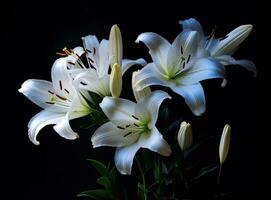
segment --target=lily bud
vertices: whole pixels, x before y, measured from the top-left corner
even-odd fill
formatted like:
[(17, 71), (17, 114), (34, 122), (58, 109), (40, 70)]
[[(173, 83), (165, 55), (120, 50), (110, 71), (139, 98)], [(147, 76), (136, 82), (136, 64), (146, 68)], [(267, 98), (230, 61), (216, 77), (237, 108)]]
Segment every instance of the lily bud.
[(222, 165), (227, 157), (229, 149), (230, 141), (231, 128), (227, 123), (224, 127), (220, 142), (219, 150), (220, 164)]
[(136, 100), (137, 101), (138, 101), (142, 98), (150, 94), (151, 92), (151, 91), (150, 87), (145, 87), (145, 88), (141, 90), (137, 90), (135, 86), (135, 76), (140, 72), (138, 71), (134, 71), (132, 75), (132, 87), (134, 96)]
[(238, 27), (225, 36), (225, 39), (221, 38), (222, 39), (216, 47), (212, 50), (212, 55), (210, 56), (217, 56), (231, 54), (248, 36), (252, 30), (253, 26), (250, 24), (246, 25), (243, 25)]
[(112, 70), (110, 76), (110, 90), (112, 97), (116, 97), (116, 98), (120, 96), (122, 88), (122, 71), (121, 66), (117, 63), (115, 63), (112, 68)]
[(185, 122), (186, 121), (183, 121), (180, 126), (180, 127), (177, 138), (179, 145), (182, 150), (183, 151), (189, 148), (192, 144), (193, 138), (191, 125), (190, 124)]
[(109, 41), (109, 56), (110, 64), (111, 68), (115, 63), (118, 63), (121, 67), (122, 65), (122, 57), (123, 53), (122, 38), (120, 30), (118, 26), (117, 25), (113, 25), (110, 32)]

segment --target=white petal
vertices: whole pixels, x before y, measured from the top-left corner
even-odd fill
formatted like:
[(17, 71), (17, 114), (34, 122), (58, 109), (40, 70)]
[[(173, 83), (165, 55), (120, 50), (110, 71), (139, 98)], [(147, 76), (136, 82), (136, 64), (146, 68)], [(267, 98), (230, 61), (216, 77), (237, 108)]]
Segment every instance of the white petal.
[(139, 143), (135, 143), (133, 144), (128, 146), (122, 147), (120, 147), (116, 149), (115, 158), (115, 163), (116, 167), (120, 173), (124, 175), (127, 174), (131, 174), (132, 167), (133, 163), (134, 157), (136, 153), (140, 148), (140, 144)]
[(218, 62), (213, 59), (204, 58), (196, 61), (192, 66), (185, 69), (176, 77), (176, 80), (179, 84), (184, 85), (188, 85), (197, 83), (203, 80), (217, 78), (223, 78), (225, 75), (225, 70), (223, 66)]
[(67, 113), (63, 119), (53, 127), (56, 132), (61, 136), (66, 139), (73, 140), (78, 138), (79, 137), (77, 133), (74, 132), (70, 126), (69, 121), (69, 113)]
[(30, 139), (35, 145), (39, 145), (40, 144), (37, 140), (36, 138), (40, 130), (44, 127), (48, 125), (55, 124), (59, 123), (64, 117), (66, 115), (59, 113), (55, 113), (44, 110), (37, 114), (29, 121), (28, 126), (28, 135)]
[(164, 86), (169, 87), (174, 85), (175, 84), (165, 79), (162, 74), (161, 74), (157, 71), (156, 66), (154, 63), (148, 63), (143, 69), (139, 71), (139, 73), (135, 75), (135, 87), (139, 90), (141, 90), (145, 88), (146, 87), (153, 85), (160, 85)]
[(135, 112), (136, 104), (133, 102), (125, 99), (109, 97), (104, 97), (102, 103), (101, 101), (100, 106), (105, 114), (109, 119), (109, 120), (115, 124), (120, 125), (121, 125), (124, 123), (126, 125), (135, 122), (135, 120), (132, 116)]
[(130, 67), (134, 65), (138, 65), (145, 66), (147, 64), (145, 60), (141, 58), (136, 60), (124, 59), (122, 61), (122, 74), (124, 74)]
[(96, 68), (97, 69), (100, 62), (99, 61), (99, 42), (96, 36), (94, 35), (89, 35), (87, 36), (82, 38), (84, 47), (86, 50), (86, 54), (89, 66), (91, 67), (92, 66)]
[(253, 26), (249, 24), (250, 25), (244, 25), (240, 26), (229, 33), (226, 38), (220, 41), (215, 48), (212, 49), (211, 55), (214, 56), (227, 55), (231, 55), (236, 49), (248, 36), (252, 30)]
[(51, 101), (52, 94), (49, 92), (55, 93), (55, 91), (51, 82), (43, 80), (29, 79), (23, 83), (21, 87), (18, 91), (22, 93), (29, 99), (36, 104), (43, 108), (47, 108), (52, 106), (51, 104), (45, 103)]
[(151, 92), (151, 91), (150, 87), (145, 87), (144, 89), (140, 90), (137, 89), (135, 83), (135, 76), (139, 73), (139, 69), (138, 71), (134, 71), (132, 75), (132, 88), (134, 96), (137, 102), (142, 98), (150, 94)]
[(167, 59), (167, 63), (168, 71), (171, 76), (174, 76), (180, 69), (183, 65), (184, 61), (187, 65), (188, 59), (191, 61), (196, 55), (198, 49), (199, 41), (198, 33), (196, 31), (186, 30), (185, 30), (177, 36), (169, 50)]
[(67, 62), (66, 58), (58, 58), (53, 65), (51, 72), (53, 86), (56, 91), (57, 91), (58, 95), (60, 95), (69, 99), (72, 99), (73, 95), (74, 95), (75, 91), (74, 87), (72, 83), (72, 80), (67, 69)]
[(114, 124), (111, 122), (107, 122), (98, 128), (93, 135), (91, 139), (92, 143), (92, 144), (94, 148), (102, 146), (107, 146), (120, 147), (129, 145), (133, 143), (138, 139), (139, 135), (137, 134), (131, 134), (127, 135), (128, 131), (120, 128), (115, 124)]
[[(83, 69), (81, 67), (77, 62), (79, 58), (80, 57), (85, 53), (84, 49), (81, 47), (79, 46), (77, 47), (72, 50), (72, 55), (68, 55), (66, 58), (68, 65), (67, 63), (68, 68), (72, 69), (77, 68)], [(71, 64), (72, 63), (74, 64)]]
[(172, 45), (173, 46), (178, 50), (181, 55), (182, 53), (181, 49), (183, 49), (183, 54), (186, 56), (190, 54), (195, 54), (196, 51), (198, 47), (199, 41), (199, 36), (197, 32), (196, 31), (186, 30), (182, 32), (177, 36)]
[(75, 47), (73, 50), (73, 53), (79, 56), (80, 57), (85, 53), (84, 49), (82, 47), (78, 46), (79, 47)]
[(186, 103), (194, 114), (196, 115), (200, 115), (205, 112), (206, 106), (205, 97), (203, 89), (200, 83), (196, 84), (190, 85), (180, 85), (175, 87), (171, 87), (172, 90), (183, 97), (184, 98)]
[(169, 42), (161, 36), (155, 33), (151, 32), (146, 32), (148, 33), (143, 33), (139, 35), (136, 41), (137, 43), (141, 41), (142, 42), (148, 47), (150, 51), (148, 52), (150, 53), (155, 64), (159, 67), (161, 66), (164, 71), (166, 71), (167, 61), (167, 57), (170, 46), (171, 46)]
[(109, 66), (110, 62), (109, 64), (109, 41), (104, 39), (103, 39), (100, 44), (99, 47), (99, 56), (100, 60), (98, 61), (100, 61), (99, 66), (97, 69), (99, 76), (100, 77), (101, 77), (108, 74)]
[(222, 56), (216, 57), (216, 59), (224, 65), (239, 65), (252, 72), (253, 72), (254, 76), (255, 78), (257, 74), (257, 70), (255, 65), (252, 61), (244, 59), (238, 60), (234, 59), (232, 56), (224, 55)]
[(89, 71), (87, 72), (81, 73), (76, 76), (74, 80), (74, 82), (75, 86), (79, 88), (84, 90), (88, 90), (96, 93), (100, 95), (101, 97), (108, 96), (110, 95), (110, 91), (109, 84), (110, 76), (107, 74), (102, 77), (98, 77), (94, 69), (89, 69)]
[(136, 153), (140, 148), (141, 147), (146, 148), (150, 150), (158, 153), (165, 156), (169, 156), (171, 153), (171, 149), (167, 142), (165, 141), (160, 133), (155, 126), (150, 133), (142, 134), (136, 143), (123, 147), (121, 147), (117, 148), (115, 155), (115, 163), (118, 170), (123, 174), (131, 174), (132, 165), (133, 163), (133, 159)]
[[(145, 98), (140, 99), (136, 107), (136, 113), (140, 110), (139, 107), (143, 107), (145, 109), (150, 113), (151, 121), (149, 125), (150, 130), (155, 124), (157, 120), (158, 116), (159, 109), (162, 102), (167, 98), (171, 99), (171, 98), (166, 92), (159, 90), (156, 91), (152, 92), (151, 94), (144, 97)], [(138, 115), (139, 117), (139, 114)]]
[(74, 119), (82, 117), (88, 115), (91, 111), (90, 107), (86, 100), (87, 99), (91, 102), (93, 102), (91, 98), (87, 92), (87, 95), (82, 96), (81, 91), (79, 94), (74, 97), (69, 111), (69, 120)]
[(171, 153), (171, 149), (169, 145), (163, 138), (163, 137), (159, 131), (156, 127), (153, 127), (151, 131), (150, 135), (143, 135), (140, 137), (146, 137), (145, 142), (142, 146), (144, 148), (146, 148), (154, 152), (156, 152), (164, 156), (169, 156)]
[(179, 21), (179, 24), (181, 24), (183, 28), (183, 30), (189, 29), (197, 31), (202, 37), (204, 36), (203, 29), (201, 25), (196, 19), (192, 18), (188, 19), (182, 21)]

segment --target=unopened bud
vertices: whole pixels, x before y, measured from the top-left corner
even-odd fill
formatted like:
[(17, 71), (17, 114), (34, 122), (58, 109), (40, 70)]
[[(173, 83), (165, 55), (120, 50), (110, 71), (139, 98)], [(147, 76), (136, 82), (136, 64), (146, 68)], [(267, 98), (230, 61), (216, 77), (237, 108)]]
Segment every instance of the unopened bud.
[(230, 141), (231, 128), (227, 123), (224, 127), (220, 142), (219, 149), (220, 164), (222, 165), (227, 157), (229, 149)]
[(183, 151), (189, 148), (192, 144), (193, 140), (192, 129), (190, 124), (185, 122), (186, 121), (183, 121), (180, 126), (180, 127), (177, 138), (179, 145), (182, 150)]
[(117, 63), (115, 63), (112, 68), (112, 70), (110, 76), (110, 90), (112, 97), (116, 97), (116, 98), (120, 96), (122, 88), (122, 71), (121, 66)]
[(113, 25), (110, 32), (109, 41), (109, 56), (110, 64), (111, 68), (115, 63), (118, 63), (121, 67), (122, 65), (122, 57), (123, 53), (122, 38), (120, 30), (118, 26), (117, 25)]

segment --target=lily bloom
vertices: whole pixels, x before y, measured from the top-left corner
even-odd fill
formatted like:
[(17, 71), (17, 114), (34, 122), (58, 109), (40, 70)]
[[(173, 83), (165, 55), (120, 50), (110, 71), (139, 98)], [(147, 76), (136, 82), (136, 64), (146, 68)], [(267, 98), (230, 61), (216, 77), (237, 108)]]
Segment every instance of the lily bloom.
[(171, 98), (166, 92), (160, 91), (156, 91), (142, 98), (136, 103), (129, 100), (119, 98), (107, 97), (104, 98), (100, 105), (103, 111), (110, 121), (98, 128), (92, 137), (91, 142), (92, 140), (93, 147), (108, 146), (117, 147), (115, 154), (115, 163), (118, 170), (121, 174), (131, 174), (132, 166), (135, 154), (141, 148), (146, 148), (165, 156), (169, 156), (171, 153), (171, 149), (168, 143), (163, 138), (161, 134), (154, 124), (157, 122), (159, 108), (164, 99)]
[(184, 30), (193, 30), (198, 32), (200, 36), (200, 42), (203, 48), (204, 48), (209, 52), (210, 56), (214, 58), (224, 65), (239, 65), (250, 71), (254, 72), (254, 76), (256, 76), (256, 66), (252, 61), (244, 59), (237, 60), (231, 56), (238, 48), (243, 41), (248, 37), (251, 32), (253, 28), (252, 24), (242, 25), (233, 30), (225, 36), (220, 38), (215, 38), (214, 32), (209, 36), (205, 36), (203, 29), (200, 23), (194, 18), (190, 18), (179, 22), (182, 26)]
[(196, 115), (201, 115), (205, 110), (205, 97), (203, 89), (200, 83), (200, 81), (213, 78), (224, 78), (224, 67), (212, 58), (208, 57), (208, 53), (199, 44), (199, 34), (195, 31), (190, 31), (186, 30), (178, 35), (172, 44), (171, 44), (161, 36), (152, 32), (143, 33), (138, 36), (136, 42), (142, 42), (149, 48), (149, 52), (152, 58), (153, 62), (148, 64), (138, 73), (134, 77), (135, 86), (138, 91), (152, 85), (160, 85), (168, 87), (176, 93), (182, 96), (192, 112)]
[(91, 101), (90, 97), (88, 96), (83, 97), (81, 93), (75, 89), (72, 83), (72, 80), (67, 69), (68, 65), (67, 59), (71, 58), (66, 57), (64, 58), (58, 58), (53, 65), (51, 72), (52, 82), (42, 80), (30, 79), (24, 82), (19, 90), (19, 92), (23, 93), (26, 97), (39, 106), (44, 109), (33, 117), (28, 124), (28, 135), (31, 141), (36, 145), (41, 144), (37, 140), (37, 136), (40, 130), (44, 127), (51, 124), (55, 124), (54, 129), (58, 134), (64, 138), (72, 140), (78, 138), (78, 134), (73, 131), (69, 124), (69, 120), (81, 117), (89, 114), (91, 110), (88, 104), (85, 99), (86, 98)]
[(87, 36), (83, 38), (84, 50), (85, 50), (88, 63), (88, 66), (80, 65), (75, 72), (76, 73), (75, 80), (75, 84), (81, 89), (87, 90), (98, 94), (102, 97), (109, 96), (119, 97), (121, 91), (122, 81), (122, 75), (132, 66), (138, 64), (142, 66), (146, 65), (146, 61), (142, 58), (135, 60), (126, 59), (122, 59), (122, 42), (119, 28), (115, 25), (111, 28), (110, 37), (110, 41), (103, 39), (100, 44), (96, 36), (92, 35)]

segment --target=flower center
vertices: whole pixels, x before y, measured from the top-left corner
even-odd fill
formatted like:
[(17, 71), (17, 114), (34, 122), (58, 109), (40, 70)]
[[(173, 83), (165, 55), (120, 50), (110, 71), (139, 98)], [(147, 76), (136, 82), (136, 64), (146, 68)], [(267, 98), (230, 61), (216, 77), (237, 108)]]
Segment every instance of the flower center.
[(130, 116), (137, 121), (133, 122), (135, 123), (131, 123), (124, 126), (117, 126), (117, 128), (123, 130), (123, 137), (133, 137), (137, 136), (137, 138), (139, 138), (141, 134), (148, 134), (150, 131), (148, 124), (150, 123), (148, 121), (144, 122), (139, 120), (139, 118), (134, 115)]
[[(48, 89), (48, 94), (49, 92), (51, 96), (50, 101), (48, 101), (45, 103), (53, 105), (56, 104), (67, 107), (69, 107), (71, 102), (69, 99), (54, 93), (55, 92), (53, 92), (49, 90)], [(68, 93), (70, 92), (68, 90), (64, 90)]]

